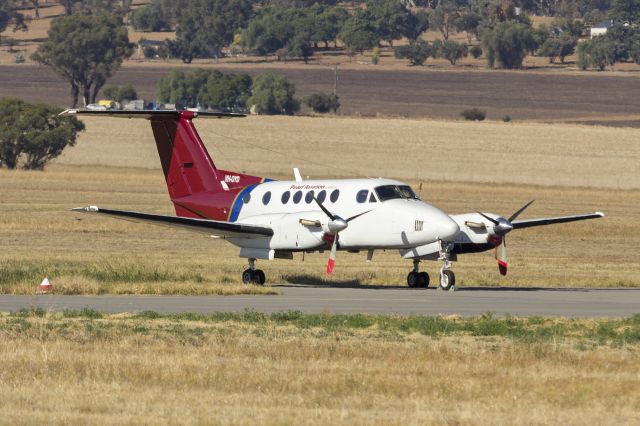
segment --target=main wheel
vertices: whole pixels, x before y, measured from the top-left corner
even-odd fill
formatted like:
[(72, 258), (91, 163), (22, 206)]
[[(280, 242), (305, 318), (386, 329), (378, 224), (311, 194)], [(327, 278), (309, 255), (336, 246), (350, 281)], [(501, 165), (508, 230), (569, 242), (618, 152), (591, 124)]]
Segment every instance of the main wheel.
[(446, 290), (448, 290), (452, 288), (455, 284), (455, 274), (450, 270), (444, 270), (441, 275), (440, 281), (440, 285), (441, 289)]
[(265, 274), (261, 269), (260, 271), (259, 269), (254, 271), (254, 282), (259, 285), (264, 285), (266, 278)]
[(419, 274), (414, 271), (412, 271), (408, 274), (407, 279), (407, 283), (409, 287), (417, 287), (419, 283)]
[(244, 284), (250, 284), (254, 282), (255, 280), (255, 272), (250, 269), (246, 269), (242, 274), (242, 280)]
[(418, 286), (421, 287), (427, 288), (428, 287), (430, 282), (430, 278), (427, 272), (421, 272), (419, 273), (418, 274)]

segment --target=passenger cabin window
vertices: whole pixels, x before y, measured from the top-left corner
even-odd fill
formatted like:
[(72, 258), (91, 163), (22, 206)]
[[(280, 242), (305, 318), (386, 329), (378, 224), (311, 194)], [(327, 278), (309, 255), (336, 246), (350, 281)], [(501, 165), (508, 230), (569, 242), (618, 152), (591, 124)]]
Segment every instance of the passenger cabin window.
[(385, 186), (380, 186), (374, 189), (380, 201), (384, 201), (392, 199), (419, 199), (410, 187), (406, 185), (383, 185)]
[(251, 196), (249, 192), (248, 192), (243, 195), (243, 200), (244, 204), (246, 204), (250, 202)]
[(302, 191), (298, 191), (294, 194), (293, 198), (293, 202), (296, 204), (297, 204), (301, 201), (302, 195)]
[(326, 192), (327, 191), (323, 190), (319, 192), (316, 198), (321, 203), (325, 201), (326, 197)]
[(366, 202), (369, 190), (359, 190), (356, 196), (356, 200), (358, 203), (362, 203)]
[(288, 201), (290, 197), (290, 193), (289, 191), (285, 191), (282, 195), (281, 200), (283, 204), (286, 204)]
[(333, 204), (334, 203), (338, 200), (340, 192), (337, 188), (336, 190), (332, 191), (331, 195), (330, 196), (330, 200)]
[(263, 204), (267, 206), (270, 201), (271, 197), (271, 193), (272, 192), (268, 191), (263, 195), (262, 200)]
[(306, 194), (305, 198), (305, 202), (308, 204), (309, 204), (313, 201), (314, 195), (314, 191), (310, 191)]

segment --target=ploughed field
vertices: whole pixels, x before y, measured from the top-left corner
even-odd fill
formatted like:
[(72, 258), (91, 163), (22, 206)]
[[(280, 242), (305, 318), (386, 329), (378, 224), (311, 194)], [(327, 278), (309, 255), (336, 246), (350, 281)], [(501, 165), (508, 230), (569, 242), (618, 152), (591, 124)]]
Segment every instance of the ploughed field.
[[(433, 118), (460, 119), (462, 110), (474, 107), (486, 110), (488, 120), (500, 120), (507, 115), (513, 120), (564, 121), (638, 127), (640, 120), (640, 98), (634, 94), (640, 81), (634, 74), (558, 72), (486, 71), (410, 69), (400, 70), (351, 69), (338, 69), (337, 90), (341, 105), (339, 113), (343, 115), (419, 117)], [(48, 68), (34, 65), (9, 66), (0, 66), (0, 97), (12, 96), (35, 102), (44, 102), (65, 107), (71, 99), (69, 85)], [(333, 68), (324, 66), (277, 65), (205, 64), (206, 68), (213, 66), (225, 72), (241, 72), (253, 75), (268, 71), (285, 75), (295, 83), (298, 97), (318, 92), (330, 92), (334, 90), (335, 77)], [(148, 64), (127, 64), (110, 80), (108, 84), (133, 84), (140, 96), (148, 100), (157, 98), (157, 82), (177, 66), (173, 63), (156, 66)], [(198, 66), (179, 67), (186, 71)]]
[[(382, 176), (402, 179), (412, 184), (421, 197), (452, 214), (480, 210), (508, 216), (530, 199), (537, 200), (521, 217), (541, 217), (603, 210), (608, 216), (603, 219), (515, 231), (509, 235), (509, 275), (501, 278), (491, 252), (461, 256), (454, 267), (459, 285), (520, 286), (638, 286), (640, 230), (637, 217), (640, 200), (640, 150), (636, 130), (563, 124), (446, 122), (425, 120), (281, 117), (251, 117), (231, 120), (197, 119), (196, 124), (217, 166), (278, 179), (291, 179), (291, 167), (300, 167), (303, 176), (321, 177)], [(69, 208), (87, 205), (173, 214), (148, 122), (138, 120), (85, 118), (86, 128), (76, 147), (70, 148), (43, 172), (0, 170), (0, 231), (3, 236), (3, 249), (0, 253), (0, 290), (4, 293), (32, 293), (45, 275), (51, 279), (58, 292), (72, 294), (127, 293), (194, 294), (277, 293), (277, 288), (242, 286), (239, 279), (246, 261), (237, 257), (239, 249), (224, 242), (184, 231), (71, 212)], [(376, 252), (372, 263), (365, 263), (365, 254), (339, 253), (334, 277), (326, 278), (324, 271), (328, 253), (295, 255), (295, 261), (258, 262), (269, 283), (325, 283), (331, 285), (404, 285), (412, 263), (401, 259), (396, 251)], [(440, 264), (426, 261), (423, 266), (434, 278)]]

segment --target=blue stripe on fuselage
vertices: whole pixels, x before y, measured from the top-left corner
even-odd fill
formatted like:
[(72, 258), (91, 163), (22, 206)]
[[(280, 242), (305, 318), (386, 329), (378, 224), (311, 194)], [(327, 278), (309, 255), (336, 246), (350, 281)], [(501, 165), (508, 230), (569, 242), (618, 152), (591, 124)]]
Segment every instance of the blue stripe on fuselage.
[(239, 215), (243, 205), (244, 204), (243, 199), (246, 194), (251, 192), (258, 184), (254, 184), (246, 187), (241, 190), (241, 191), (235, 199), (230, 212), (229, 219), (230, 222), (235, 222)]

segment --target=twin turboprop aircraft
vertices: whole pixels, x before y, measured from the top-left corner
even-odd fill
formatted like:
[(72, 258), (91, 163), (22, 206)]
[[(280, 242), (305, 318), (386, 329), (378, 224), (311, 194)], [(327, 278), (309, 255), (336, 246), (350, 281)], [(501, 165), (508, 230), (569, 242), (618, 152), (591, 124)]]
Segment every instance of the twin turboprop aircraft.
[(99, 111), (67, 110), (61, 114), (70, 114), (148, 119), (151, 124), (170, 198), (175, 207), (176, 217), (110, 209), (91, 206), (72, 210), (96, 213), (133, 220), (180, 227), (225, 239), (240, 248), (240, 257), (247, 258), (249, 267), (242, 274), (243, 283), (265, 284), (264, 271), (255, 268), (256, 259), (293, 259), (293, 253), (330, 250), (326, 273), (332, 273), (337, 251), (367, 251), (367, 259), (371, 260), (375, 250), (397, 249), (402, 257), (413, 261), (413, 268), (406, 277), (409, 287), (425, 287), (429, 285), (429, 275), (419, 270), (421, 260), (442, 261), (439, 280), (441, 289), (452, 289), (456, 282), (450, 265), (460, 254), (479, 252), (495, 249), (500, 271), (504, 276), (507, 271), (505, 235), (516, 229), (604, 217), (603, 213), (525, 220), (515, 220), (533, 201), (529, 202), (507, 219), (495, 214), (477, 212), (468, 214), (450, 215), (418, 198), (409, 185), (392, 179), (357, 179), (303, 180), (296, 168), (294, 181), (277, 181), (216, 168), (193, 124), (194, 117), (230, 118), (243, 116), (235, 114), (182, 111)]

